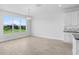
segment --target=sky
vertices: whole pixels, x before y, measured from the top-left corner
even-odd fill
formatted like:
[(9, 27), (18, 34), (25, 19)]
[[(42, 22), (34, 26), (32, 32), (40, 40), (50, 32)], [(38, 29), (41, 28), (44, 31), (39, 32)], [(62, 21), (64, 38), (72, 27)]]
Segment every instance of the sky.
[(27, 25), (27, 20), (23, 18), (19, 17), (15, 17), (7, 16), (3, 16), (3, 24), (6, 25), (11, 25), (12, 23), (17, 25), (21, 25), (19, 24), (23, 25)]

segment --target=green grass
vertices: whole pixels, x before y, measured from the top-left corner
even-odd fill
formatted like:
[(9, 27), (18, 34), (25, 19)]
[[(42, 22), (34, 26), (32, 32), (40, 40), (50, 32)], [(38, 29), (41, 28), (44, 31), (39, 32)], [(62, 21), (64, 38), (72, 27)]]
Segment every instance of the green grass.
[(14, 29), (14, 32), (26, 32), (26, 30), (22, 29), (21, 30), (19, 29)]
[(12, 33), (12, 31), (10, 30), (4, 30), (4, 34), (7, 34), (8, 35)]
[(21, 29), (21, 32), (26, 32), (28, 30)]
[[(9, 30), (4, 30), (4, 34), (8, 35), (12, 34), (12, 30), (11, 29)], [(14, 32), (26, 32), (28, 30), (20, 29), (22, 30), (18, 29), (14, 29), (13, 33)]]
[(20, 29), (14, 29), (13, 32), (20, 32)]

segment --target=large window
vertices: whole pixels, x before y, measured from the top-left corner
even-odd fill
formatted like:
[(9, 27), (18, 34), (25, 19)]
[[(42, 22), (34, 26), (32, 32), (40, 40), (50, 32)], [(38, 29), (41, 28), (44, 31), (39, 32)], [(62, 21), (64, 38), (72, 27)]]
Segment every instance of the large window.
[(3, 26), (4, 24), (3, 30), (5, 34), (11, 33), (12, 31), (12, 20), (10, 16), (4, 16), (3, 19)]
[(5, 34), (9, 34), (15, 32), (26, 32), (27, 30), (27, 20), (25, 18), (14, 16), (4, 16), (3, 19), (3, 30)]
[(27, 28), (27, 21), (23, 18), (22, 17), (21, 24), (21, 32), (24, 32), (28, 30), (26, 30)]
[(14, 17), (13, 20), (14, 18), (13, 23), (14, 28), (13, 31), (16, 32), (20, 32), (20, 25), (21, 27), (20, 23), (21, 19), (18, 17)]

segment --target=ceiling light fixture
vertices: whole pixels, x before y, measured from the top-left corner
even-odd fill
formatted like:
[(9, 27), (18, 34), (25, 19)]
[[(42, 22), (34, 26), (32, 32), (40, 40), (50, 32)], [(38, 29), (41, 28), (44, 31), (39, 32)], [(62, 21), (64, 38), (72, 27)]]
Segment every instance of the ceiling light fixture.
[(32, 18), (32, 16), (30, 14), (30, 8), (28, 8), (27, 12), (28, 10), (28, 14), (26, 18), (28, 19), (26, 20), (31, 20)]
[(36, 4), (36, 7), (41, 7), (42, 4)]
[(61, 3), (60, 5), (59, 3), (58, 7), (62, 7)]

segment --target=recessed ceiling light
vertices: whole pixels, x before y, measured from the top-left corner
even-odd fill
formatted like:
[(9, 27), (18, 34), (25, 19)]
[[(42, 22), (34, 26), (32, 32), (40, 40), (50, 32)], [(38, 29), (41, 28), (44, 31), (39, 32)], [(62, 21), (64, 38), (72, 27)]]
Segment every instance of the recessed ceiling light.
[(40, 7), (42, 5), (40, 4), (36, 4), (37, 7)]
[(61, 3), (60, 5), (59, 3), (58, 7), (62, 7)]

